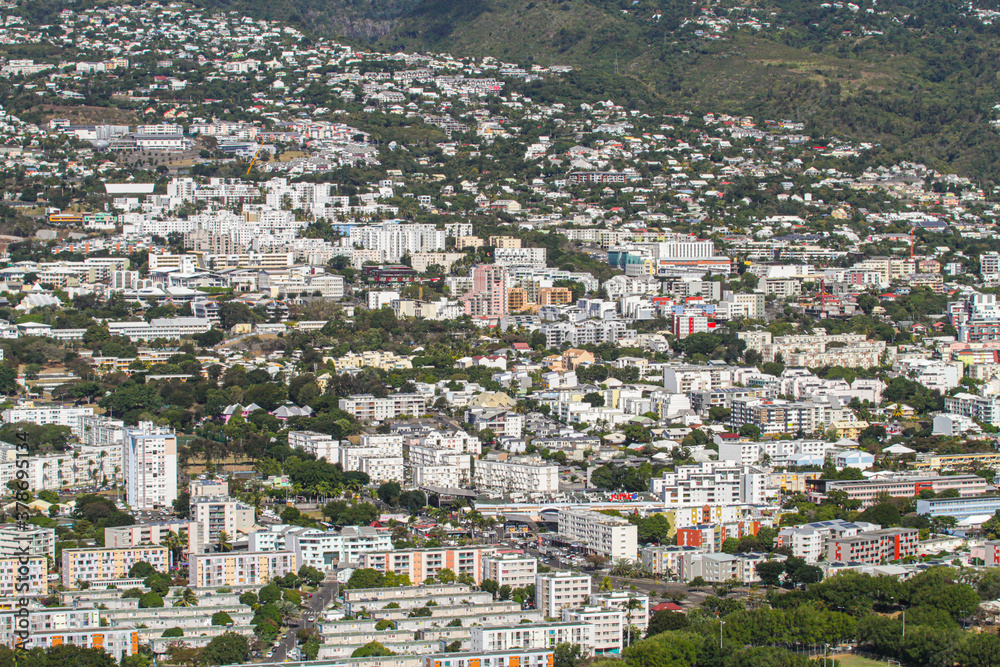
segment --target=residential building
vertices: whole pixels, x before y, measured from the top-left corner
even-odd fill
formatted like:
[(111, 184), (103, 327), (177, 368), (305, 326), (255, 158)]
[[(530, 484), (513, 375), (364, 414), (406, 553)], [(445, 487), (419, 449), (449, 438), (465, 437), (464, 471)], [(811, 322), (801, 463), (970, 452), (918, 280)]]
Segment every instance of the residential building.
[(912, 528), (891, 528), (879, 530), (862, 532), (854, 536), (831, 539), (827, 548), (827, 559), (831, 562), (860, 562), (874, 564), (880, 564), (886, 561), (898, 560), (904, 557), (918, 554), (919, 530)]
[(475, 461), (474, 470), (474, 483), (477, 488), (483, 490), (487, 489), (508, 492), (518, 491), (548, 494), (557, 493), (559, 489), (558, 465), (549, 463), (537, 458), (523, 457), (507, 458), (505, 453), (498, 456)]
[(513, 589), (526, 587), (535, 583), (535, 576), (537, 572), (537, 558), (523, 553), (502, 552), (488, 555), (484, 560), (484, 578), (495, 581), (500, 586), (508, 585)]
[(5, 524), (0, 526), (0, 557), (9, 557), (22, 555), (35, 556), (47, 556), (55, 560), (55, 530), (30, 524)]
[(483, 580), (484, 559), (496, 551), (495, 546), (478, 546), (404, 549), (380, 552), (365, 553), (360, 556), (360, 567), (369, 568), (385, 573), (389, 571), (399, 574), (407, 574), (412, 584), (419, 585), (442, 569), (449, 569), (456, 575), (469, 574), (477, 585)]
[(417, 667), (551, 667), (554, 663), (554, 649), (522, 649), (515, 648), (505, 651), (477, 651), (464, 650), (459, 653), (436, 653), (423, 656), (422, 661)]
[(191, 586), (199, 587), (240, 586), (253, 587), (262, 587), (274, 578), (297, 572), (298, 568), (295, 554), (290, 551), (270, 551), (268, 552), (231, 552), (198, 554), (191, 556), (189, 566)]
[(38, 649), (44, 650), (64, 645), (101, 651), (114, 656), (130, 656), (139, 652), (139, 632), (133, 627), (108, 627), (102, 623), (100, 610), (92, 606), (76, 607), (78, 606), (29, 609), (25, 615), (20, 609), (8, 609), (0, 611), (0, 645), (11, 647), (17, 645), (25, 650)]
[(172, 429), (157, 427), (151, 422), (140, 422), (137, 427), (123, 429), (123, 460), (126, 490), (126, 502), (135, 510), (172, 509), (172, 503), (177, 497), (177, 439)]
[(982, 495), (992, 488), (981, 476), (968, 474), (964, 475), (930, 476), (897, 476), (878, 479), (858, 480), (831, 480), (821, 479), (807, 481), (807, 497), (814, 502), (821, 502), (831, 491), (844, 491), (849, 499), (861, 501), (863, 507), (871, 506), (882, 493), (894, 497), (915, 497), (924, 489), (931, 489), (937, 494), (949, 489), (955, 489), (962, 498)]
[(678, 545), (665, 545), (661, 546), (645, 546), (640, 549), (641, 564), (655, 576), (662, 577), (666, 579), (675, 576), (679, 570), (679, 559), (689, 553), (700, 553), (708, 550), (705, 548), (696, 546)]
[(852, 523), (839, 519), (805, 524), (781, 529), (777, 535), (775, 545), (790, 549), (793, 555), (813, 564), (821, 560), (827, 552), (827, 548), (831, 540), (856, 536), (865, 531), (878, 530), (880, 526), (863, 522)]
[(216, 497), (210, 496), (192, 498), (190, 504), (190, 515), (192, 520), (199, 525), (198, 533), (206, 548), (218, 544), (223, 531), (232, 540), (236, 539), (238, 533), (247, 534), (255, 524), (255, 512), (254, 508), (230, 497)]
[(38, 425), (52, 425), (69, 427), (76, 435), (79, 427), (79, 421), (81, 417), (94, 417), (94, 409), (90, 407), (76, 407), (57, 405), (37, 405), (30, 401), (20, 403), (15, 407), (5, 409), (2, 413), (3, 422), (7, 424), (14, 424), (22, 422), (28, 422)]
[(558, 534), (567, 541), (582, 544), (588, 552), (604, 555), (611, 561), (622, 560), (636, 561), (638, 557), (637, 526), (622, 518), (586, 510), (567, 509), (558, 511)]
[(711, 505), (762, 504), (768, 496), (766, 475), (759, 468), (722, 461), (709, 461), (697, 464), (677, 466), (675, 470), (663, 473), (661, 477), (651, 479), (650, 491), (663, 499), (665, 507), (682, 507)]
[(622, 610), (626, 629), (629, 624), (643, 633), (648, 629), (650, 601), (649, 596), (643, 593), (632, 591), (621, 590), (593, 593), (590, 598), (590, 604), (607, 609)]
[(26, 557), (20, 555), (0, 557), (0, 597), (18, 598), (25, 597), (44, 596), (48, 591), (48, 562), (45, 556), (35, 555)]
[(174, 520), (155, 523), (139, 523), (129, 526), (109, 527), (104, 529), (105, 541), (105, 547), (111, 548), (124, 549), (141, 545), (163, 545), (169, 532), (176, 534), (184, 544), (184, 552), (189, 554), (198, 553), (204, 550), (199, 522), (188, 520)]
[(132, 566), (139, 562), (146, 562), (159, 572), (168, 572), (171, 563), (168, 549), (162, 546), (129, 546), (121, 548), (114, 547), (63, 549), (61, 553), (61, 564), (62, 584), (67, 587), (75, 587), (78, 581), (91, 583), (108, 581), (125, 578)]
[(338, 407), (350, 414), (360, 421), (368, 422), (392, 419), (402, 416), (423, 416), (427, 410), (427, 397), (419, 394), (391, 394), (385, 398), (377, 398), (371, 395), (353, 395), (347, 398), (340, 399)]
[(490, 651), (502, 651), (514, 649), (553, 649), (560, 644), (575, 644), (581, 647), (583, 655), (588, 656), (592, 654), (594, 649), (593, 638), (594, 625), (582, 622), (563, 622), (558, 622), (492, 627), (475, 626), (471, 628), (470, 646), (473, 652)]
[(592, 638), (592, 650), (594, 655), (618, 655), (622, 651), (626, 628), (625, 613), (622, 609), (612, 609), (600, 606), (589, 605), (582, 607), (562, 610), (562, 622), (567, 623), (584, 623), (593, 626)]
[[(391, 551), (393, 547), (390, 533), (367, 526), (346, 526), (339, 529), (325, 531), (314, 528), (293, 527), (284, 534), (284, 549), (294, 552), (299, 567), (310, 566), (325, 571), (332, 571), (341, 563), (358, 563), (364, 553)], [(251, 540), (251, 550), (255, 549), (255, 542)]]
[(340, 443), (330, 435), (311, 431), (289, 431), (288, 436), (288, 446), (293, 449), (301, 449), (319, 459), (324, 459), (329, 463), (335, 464), (340, 463)]
[(983, 495), (958, 498), (936, 498), (927, 500), (917, 499), (917, 514), (933, 517), (949, 516), (961, 521), (973, 516), (993, 516), (1000, 507), (1000, 495)]
[(976, 421), (996, 426), (1000, 425), (1000, 396), (980, 396), (966, 392), (961, 392), (952, 396), (945, 396), (944, 403), (945, 412), (967, 417)]
[(547, 618), (559, 618), (563, 608), (573, 608), (585, 605), (589, 602), (592, 586), (592, 578), (588, 575), (564, 571), (555, 571), (546, 573), (538, 573), (535, 577), (535, 606)]

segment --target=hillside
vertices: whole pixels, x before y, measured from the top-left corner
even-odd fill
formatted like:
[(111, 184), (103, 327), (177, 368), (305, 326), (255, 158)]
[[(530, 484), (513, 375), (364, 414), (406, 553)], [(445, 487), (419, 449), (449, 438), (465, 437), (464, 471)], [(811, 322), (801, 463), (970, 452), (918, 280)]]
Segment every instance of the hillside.
[[(818, 140), (831, 135), (879, 143), (887, 160), (908, 158), (1000, 183), (1000, 134), (990, 122), (1000, 115), (994, 108), (1000, 97), (1000, 0), (971, 5), (943, 0), (862, 0), (858, 3), (782, 0), (740, 4), (730, 0), (709, 5), (667, 0), (191, 0), (208, 9), (233, 10), (256, 17), (288, 21), (314, 33), (344, 36), (377, 49), (449, 53), (462, 56), (490, 56), (522, 66), (572, 65), (574, 72), (557, 80), (529, 84), (521, 91), (541, 100), (573, 102), (607, 99), (653, 111), (711, 111), (804, 122), (807, 133)], [(39, 0), (23, 5), (25, 13), (38, 22), (65, 6), (65, 0)], [(104, 0), (80, 0), (83, 6)]]

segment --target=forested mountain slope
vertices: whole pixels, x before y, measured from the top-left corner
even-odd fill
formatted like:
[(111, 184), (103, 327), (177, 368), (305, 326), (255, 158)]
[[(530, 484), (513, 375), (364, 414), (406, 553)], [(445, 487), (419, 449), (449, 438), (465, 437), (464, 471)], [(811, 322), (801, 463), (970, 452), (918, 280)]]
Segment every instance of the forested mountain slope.
[[(523, 65), (573, 65), (574, 73), (550, 82), (530, 84), (522, 91), (540, 99), (574, 101), (606, 99), (654, 110), (734, 113), (801, 121), (816, 140), (838, 135), (877, 143), (894, 158), (905, 157), (1000, 182), (1000, 134), (993, 125), (1000, 92), (1000, 0), (974, 0), (974, 4), (945, 0), (861, 0), (857, 3), (814, 0), (696, 3), (683, 0), (191, 0), (195, 5), (290, 22), (315, 34), (343, 36), (377, 49), (451, 53), (455, 55), (490, 56)], [(34, 0), (21, 4), (24, 13), (37, 22), (66, 6), (66, 0)], [(77, 0), (74, 9), (106, 0)]]

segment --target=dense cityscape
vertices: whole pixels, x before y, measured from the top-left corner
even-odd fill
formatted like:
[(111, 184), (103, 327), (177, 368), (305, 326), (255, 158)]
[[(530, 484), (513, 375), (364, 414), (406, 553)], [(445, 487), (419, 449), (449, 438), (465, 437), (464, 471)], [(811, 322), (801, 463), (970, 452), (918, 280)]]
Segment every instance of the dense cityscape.
[[(0, 666), (130, 667), (291, 664), (318, 667), (632, 667), (983, 666), (1000, 664), (1000, 232), (1000, 185), (935, 163), (898, 159), (880, 143), (817, 131), (801, 120), (621, 99), (579, 85), (577, 66), (429, 52), (375, 50), (285, 23), (185, 4), (70, 5), (39, 22), (18, 2), (0, 2), (0, 393)], [(779, 29), (781, 14), (706, 8), (684, 24), (701, 41)], [(982, 124), (997, 133), (1000, 103)], [(858, 5), (833, 3), (822, 8), (856, 14)], [(990, 26), (997, 12), (983, 8), (974, 19)]]

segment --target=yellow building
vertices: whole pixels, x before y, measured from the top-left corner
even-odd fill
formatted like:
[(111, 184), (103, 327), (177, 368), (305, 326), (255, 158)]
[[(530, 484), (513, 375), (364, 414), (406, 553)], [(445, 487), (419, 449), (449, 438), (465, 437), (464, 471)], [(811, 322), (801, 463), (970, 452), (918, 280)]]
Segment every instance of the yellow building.
[(783, 493), (805, 493), (807, 480), (814, 479), (818, 479), (823, 475), (819, 472), (797, 473), (779, 472), (781, 473), (772, 473), (769, 478), (770, 486), (775, 487), (779, 487)]
[(290, 551), (270, 551), (266, 552), (233, 552), (200, 554), (192, 555), (190, 561), (190, 585), (197, 587), (240, 586), (263, 586), (275, 577), (283, 577), (290, 572), (297, 572), (297, 561), (295, 553)]
[(64, 586), (71, 587), (81, 581), (85, 582), (106, 581), (125, 578), (132, 566), (139, 562), (146, 562), (159, 572), (168, 572), (170, 565), (169, 550), (161, 546), (133, 546), (120, 548), (83, 548), (62, 550), (62, 581)]
[(869, 426), (868, 421), (840, 421), (832, 423), (832, 428), (836, 431), (838, 438), (847, 438), (853, 440), (857, 440), (863, 430)]

